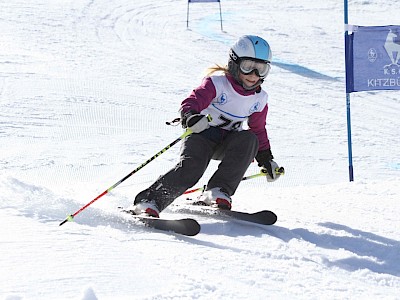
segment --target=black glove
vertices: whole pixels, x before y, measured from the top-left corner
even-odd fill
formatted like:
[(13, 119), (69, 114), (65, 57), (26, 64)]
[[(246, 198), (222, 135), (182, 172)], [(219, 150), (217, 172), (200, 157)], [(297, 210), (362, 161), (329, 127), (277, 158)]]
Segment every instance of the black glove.
[(255, 157), (258, 163), (258, 166), (262, 168), (261, 171), (265, 173), (266, 173), (266, 177), (268, 182), (272, 182), (276, 180), (280, 177), (280, 175), (284, 173), (284, 171), (283, 167), (279, 168), (278, 164), (272, 159), (274, 158), (270, 149), (266, 149), (268, 150), (262, 150), (257, 153), (256, 157)]
[(209, 128), (209, 118), (205, 115), (200, 114), (193, 110), (191, 110), (185, 113), (181, 110), (182, 126), (183, 128), (187, 128), (191, 130), (194, 133), (199, 133)]

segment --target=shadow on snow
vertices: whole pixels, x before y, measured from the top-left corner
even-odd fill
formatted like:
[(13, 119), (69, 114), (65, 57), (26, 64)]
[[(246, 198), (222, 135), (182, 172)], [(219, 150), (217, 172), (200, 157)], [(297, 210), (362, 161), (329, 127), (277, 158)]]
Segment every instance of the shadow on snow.
[(400, 242), (395, 240), (386, 238), (372, 233), (354, 229), (344, 225), (326, 222), (317, 225), (337, 231), (342, 231), (346, 233), (346, 236), (342, 236), (329, 234), (318, 234), (302, 228), (290, 230), (306, 241), (312, 243), (321, 248), (337, 250), (342, 249), (347, 250), (355, 255), (347, 258), (334, 261), (327, 261), (326, 264), (330, 266), (336, 266), (349, 271), (354, 271), (362, 269), (368, 269), (376, 273), (383, 273), (395, 276), (400, 277), (400, 265), (398, 262), (400, 251)]

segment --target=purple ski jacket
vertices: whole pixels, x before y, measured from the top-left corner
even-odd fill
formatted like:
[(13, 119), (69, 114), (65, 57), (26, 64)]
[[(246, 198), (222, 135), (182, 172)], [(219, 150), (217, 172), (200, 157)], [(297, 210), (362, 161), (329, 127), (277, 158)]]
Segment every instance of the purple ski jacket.
[[(211, 78), (212, 77), (206, 77), (200, 86), (193, 90), (189, 96), (181, 102), (181, 111), (186, 112), (193, 110), (200, 113), (202, 110), (207, 108), (218, 95), (216, 95), (216, 88)], [(266, 119), (268, 111), (268, 104), (266, 104), (262, 111), (254, 112), (248, 117), (247, 121), (249, 129), (252, 132), (256, 135), (259, 141), (259, 151), (270, 149), (270, 144), (266, 128)], [(236, 93), (243, 96), (250, 96), (260, 92), (262, 88), (259, 86), (256, 91), (249, 91), (244, 89), (231, 75), (227, 74), (226, 77)]]

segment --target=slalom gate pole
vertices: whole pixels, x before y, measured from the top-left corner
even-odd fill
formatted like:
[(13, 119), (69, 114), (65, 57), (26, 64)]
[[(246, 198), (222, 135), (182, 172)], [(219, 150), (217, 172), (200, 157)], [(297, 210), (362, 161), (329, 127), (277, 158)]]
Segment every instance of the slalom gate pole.
[[(252, 175), (246, 176), (241, 179), (241, 181), (243, 181), (251, 179), (262, 176), (266, 176), (266, 172), (264, 171), (260, 171), (262, 172)], [(205, 185), (204, 187), (197, 188), (189, 190), (188, 190), (182, 194), (187, 194), (199, 191), (203, 191), (205, 189)], [(281, 167), (275, 169), (275, 172), (280, 175), (284, 175), (285, 173), (285, 171), (283, 167)]]
[(138, 167), (130, 173), (116, 183), (99, 195), (87, 204), (74, 213), (68, 216), (67, 217), (67, 218), (63, 221), (58, 225), (60, 226), (64, 224), (69, 221), (73, 221), (74, 217), (85, 209), (100, 198), (108, 193), (120, 184), (137, 172), (152, 161), (165, 152), (180, 141), (191, 134), (193, 132), (189, 129), (187, 129), (183, 134), (171, 143), (164, 148)]

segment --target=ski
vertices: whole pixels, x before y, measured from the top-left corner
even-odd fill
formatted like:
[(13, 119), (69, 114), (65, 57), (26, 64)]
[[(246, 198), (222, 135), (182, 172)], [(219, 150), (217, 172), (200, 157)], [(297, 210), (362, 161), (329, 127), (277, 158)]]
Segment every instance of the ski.
[(133, 218), (137, 219), (143, 223), (148, 227), (163, 231), (169, 232), (173, 232), (179, 234), (189, 236), (194, 236), (199, 233), (201, 228), (199, 223), (195, 220), (191, 218), (177, 219), (171, 219), (157, 218), (139, 215), (134, 214), (132, 211), (126, 210), (121, 210), (124, 212), (130, 214)]
[[(267, 210), (263, 210), (252, 213), (243, 212), (243, 211), (228, 210), (220, 209), (213, 207), (207, 206), (200, 202), (194, 202), (189, 204), (193, 206), (198, 206), (201, 211), (208, 213), (211, 215), (217, 215), (230, 217), (234, 219), (264, 225), (271, 225), (275, 224), (277, 220), (277, 216), (274, 212)], [(189, 213), (194, 211), (193, 210), (189, 210)]]
[(225, 215), (231, 217), (235, 219), (241, 220), (253, 223), (264, 225), (272, 225), (276, 223), (277, 219), (277, 215), (273, 212), (268, 210), (264, 210), (252, 213), (242, 212), (243, 211), (225, 210), (219, 210), (220, 215)]

